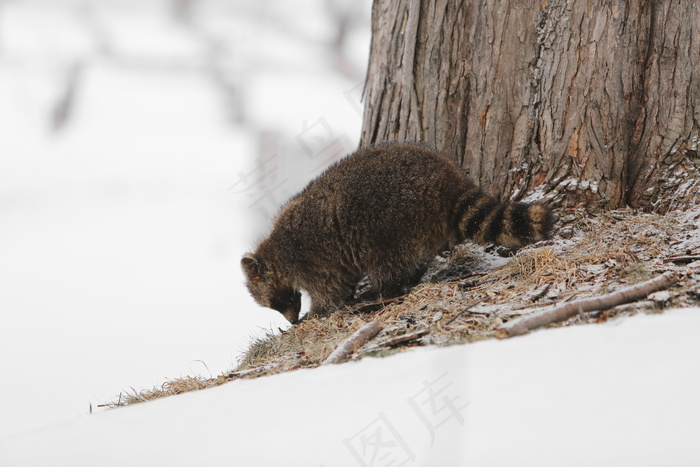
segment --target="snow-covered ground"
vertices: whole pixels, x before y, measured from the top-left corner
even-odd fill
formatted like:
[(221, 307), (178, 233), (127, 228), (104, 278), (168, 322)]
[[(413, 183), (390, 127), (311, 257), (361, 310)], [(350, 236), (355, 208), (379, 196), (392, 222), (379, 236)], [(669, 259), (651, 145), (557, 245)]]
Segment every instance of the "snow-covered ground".
[[(257, 307), (244, 289), (238, 261), (265, 226), (276, 207), (340, 152), (352, 151), (360, 135), (359, 88), (369, 47), (369, 2), (284, 1), (58, 0), (0, 1), (0, 326), (0, 437), (64, 420), (80, 418), (129, 388), (149, 388), (181, 375), (216, 375), (231, 368), (250, 337), (262, 329), (288, 326), (277, 312)], [(339, 46), (334, 45), (337, 17), (348, 22), (347, 34)]]
[(545, 330), (504, 341), (484, 341), (469, 345), (413, 350), (386, 359), (365, 359), (357, 362), (228, 383), (219, 387), (110, 411), (0, 440), (2, 466), (154, 466), (230, 465), (253, 466), (455, 466), (459, 465), (616, 466), (697, 466), (700, 462), (698, 443), (700, 357), (700, 308), (686, 308), (594, 325)]

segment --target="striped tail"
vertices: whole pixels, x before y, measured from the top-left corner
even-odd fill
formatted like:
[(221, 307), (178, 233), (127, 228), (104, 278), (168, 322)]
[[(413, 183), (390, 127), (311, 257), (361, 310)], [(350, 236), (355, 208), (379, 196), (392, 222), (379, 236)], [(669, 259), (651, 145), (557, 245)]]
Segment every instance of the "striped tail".
[(480, 243), (493, 243), (510, 247), (519, 247), (523, 245), (548, 238), (552, 227), (553, 217), (550, 210), (539, 204), (514, 203), (506, 204), (500, 202), (482, 192), (477, 187), (469, 186), (456, 203), (454, 212), (458, 230), (464, 237)]

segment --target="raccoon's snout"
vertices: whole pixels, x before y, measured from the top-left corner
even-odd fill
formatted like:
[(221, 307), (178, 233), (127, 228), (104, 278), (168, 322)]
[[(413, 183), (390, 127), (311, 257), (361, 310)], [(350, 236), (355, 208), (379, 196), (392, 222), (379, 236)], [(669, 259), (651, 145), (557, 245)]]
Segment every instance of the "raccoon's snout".
[(301, 307), (301, 293), (298, 291), (293, 291), (290, 297), (273, 305), (273, 308), (277, 310), (292, 324), (296, 324), (299, 320), (299, 315)]
[(299, 310), (290, 309), (282, 312), (281, 313), (291, 324), (295, 324), (300, 321), (299, 320)]

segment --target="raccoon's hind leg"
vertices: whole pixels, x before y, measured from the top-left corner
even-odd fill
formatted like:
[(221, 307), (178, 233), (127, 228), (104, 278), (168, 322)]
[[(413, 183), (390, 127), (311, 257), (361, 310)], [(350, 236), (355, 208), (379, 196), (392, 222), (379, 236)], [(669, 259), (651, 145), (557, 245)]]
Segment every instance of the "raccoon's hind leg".
[(372, 289), (376, 299), (391, 299), (406, 294), (417, 284), (424, 273), (427, 269), (427, 262), (422, 262), (412, 267), (406, 267), (402, 270), (395, 269), (378, 271), (368, 274), (372, 285)]

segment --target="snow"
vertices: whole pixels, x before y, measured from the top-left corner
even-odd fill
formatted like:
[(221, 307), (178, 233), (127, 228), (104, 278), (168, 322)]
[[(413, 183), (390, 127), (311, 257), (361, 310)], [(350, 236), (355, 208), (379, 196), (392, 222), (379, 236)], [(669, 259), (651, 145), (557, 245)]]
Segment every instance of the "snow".
[(214, 388), (89, 416), (0, 440), (0, 458), (5, 466), (71, 465), (75, 466), (168, 465), (173, 467), (227, 462), (238, 465), (329, 466), (446, 465), (659, 465), (690, 466), (700, 462), (697, 422), (700, 412), (698, 398), (700, 342), (695, 338), (700, 322), (700, 308), (686, 308), (594, 325), (544, 330), (516, 339), (408, 351), (395, 356), (305, 370), (251, 380), (239, 380)]
[(655, 292), (646, 297), (650, 300), (654, 302), (668, 302), (672, 297), (671, 293), (669, 291), (665, 290), (663, 291)]
[[(254, 2), (211, 0), (191, 1), (192, 12), (180, 14), (177, 7), (189, 2), (165, 0), (22, 0), (0, 3), (0, 295), (0, 375), (0, 438), (66, 420), (76, 420), (126, 390), (147, 388), (184, 375), (215, 376), (231, 368), (253, 334), (289, 325), (278, 313), (257, 306), (245, 290), (238, 260), (270, 222), (261, 212), (263, 206), (269, 213), (312, 177), (316, 161), (297, 143), (305, 122), (324, 121), (348, 148), (357, 144), (361, 120), (355, 105), (345, 94), (356, 88), (358, 80), (336, 69), (330, 57), (335, 23), (322, 0), (309, 0), (292, 5), (280, 0)], [(352, 28), (353, 66), (365, 68), (369, 39), (369, 1), (353, 4), (359, 18)], [(277, 178), (276, 201), (269, 201), (267, 183), (236, 185), (242, 174), (255, 174), (263, 156), (289, 179)], [(274, 135), (275, 146), (268, 155), (262, 149), (267, 135)]]
[[(0, 188), (3, 228), (0, 234), (0, 284), (0, 306), (7, 315), (0, 333), (0, 352), (3, 356), (1, 372), (19, 383), (2, 389), (2, 434), (69, 417), (111, 398), (130, 385), (149, 386), (166, 377), (190, 373), (190, 361), (203, 359), (213, 372), (229, 368), (256, 323), (252, 315), (234, 315), (247, 299), (236, 264), (246, 245), (234, 236), (244, 226), (232, 216), (246, 207), (225, 191), (238, 164), (230, 155), (249, 152), (247, 139), (201, 117), (208, 113), (187, 100), (199, 88), (187, 79), (161, 80), (161, 93), (154, 87), (142, 86), (144, 93), (120, 92), (135, 89), (129, 72), (122, 76), (96, 69), (83, 95), (97, 107), (101, 103), (91, 95), (110, 95), (102, 86), (112, 90), (109, 106), (113, 120), (86, 104), (75, 115), (76, 128), (49, 142), (16, 143), (12, 151), (4, 151)], [(189, 122), (171, 117), (166, 127), (145, 124), (172, 107), (184, 106), (200, 118), (201, 127), (195, 135), (185, 130)], [(125, 117), (129, 106), (142, 112), (137, 122)], [(183, 99), (163, 99), (166, 93), (185, 95)], [(212, 101), (212, 95), (195, 94), (202, 102)], [(11, 144), (10, 135), (3, 142)]]

